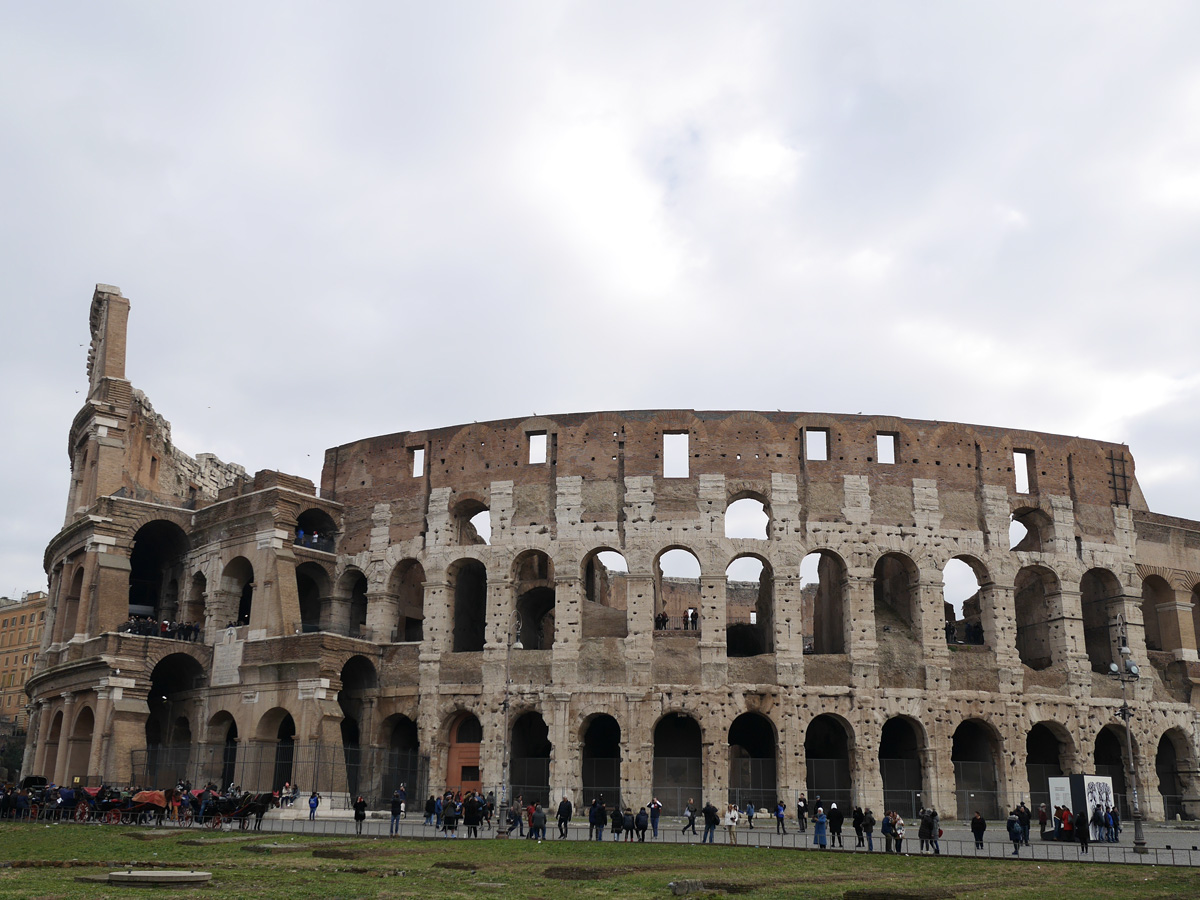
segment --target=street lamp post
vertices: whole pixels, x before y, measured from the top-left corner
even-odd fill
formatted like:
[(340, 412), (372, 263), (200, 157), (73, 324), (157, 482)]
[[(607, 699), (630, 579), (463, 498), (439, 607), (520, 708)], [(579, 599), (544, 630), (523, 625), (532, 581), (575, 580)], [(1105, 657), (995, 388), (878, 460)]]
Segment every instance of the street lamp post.
[[(510, 669), (511, 653), (513, 649), (520, 650), (524, 649), (520, 639), (522, 624), (521, 615), (516, 612), (511, 627), (506, 631), (505, 638), (506, 652), (504, 694), (502, 705), (504, 724), (502, 739), (502, 779), (500, 795), (500, 816), (506, 816), (508, 808), (508, 786), (510, 778), (509, 734), (510, 724), (510, 688), (511, 684)], [(505, 831), (497, 826), (496, 837), (500, 837)]]
[(1128, 702), (1127, 685), (1135, 683), (1140, 679), (1140, 668), (1132, 661), (1125, 630), (1125, 621), (1123, 616), (1118, 616), (1117, 620), (1120, 631), (1120, 648), (1121, 664), (1110, 663), (1109, 675), (1120, 682), (1122, 693), (1122, 706), (1117, 715), (1124, 721), (1128, 768), (1132, 805), (1131, 813), (1134, 825), (1134, 853), (1144, 854), (1148, 852), (1143, 832), (1139, 798), (1137, 774), (1134, 762), (1133, 748), (1130, 724), (1133, 714)]

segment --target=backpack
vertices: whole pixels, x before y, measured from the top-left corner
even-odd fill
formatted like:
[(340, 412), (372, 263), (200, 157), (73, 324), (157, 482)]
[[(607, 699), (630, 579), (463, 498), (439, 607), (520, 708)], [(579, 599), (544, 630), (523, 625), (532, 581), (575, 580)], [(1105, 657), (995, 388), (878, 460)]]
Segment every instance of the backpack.
[(885, 835), (889, 835), (893, 833), (893, 823), (889, 817), (885, 817), (880, 827), (881, 834)]

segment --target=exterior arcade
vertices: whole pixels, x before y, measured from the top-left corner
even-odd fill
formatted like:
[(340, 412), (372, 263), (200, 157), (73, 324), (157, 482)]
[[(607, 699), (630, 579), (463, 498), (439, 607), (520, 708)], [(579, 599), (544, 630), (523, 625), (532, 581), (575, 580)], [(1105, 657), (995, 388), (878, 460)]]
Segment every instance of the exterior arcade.
[[(636, 806), (658, 795), (671, 814), (690, 798), (767, 805), (802, 794), (904, 812), (932, 803), (947, 817), (1047, 800), (1047, 777), (1087, 771), (1110, 775), (1123, 798), (1128, 764), (1119, 685), (1106, 674), (1126, 643), (1143, 676), (1131, 689), (1133, 761), (1147, 818), (1200, 815), (1197, 633), (1200, 629), (1200, 524), (1149, 511), (1127, 446), (1056, 435), (880, 416), (666, 410), (513, 419), (369, 438), (326, 451), (319, 494), (309, 480), (182, 454), (170, 441), (170, 426), (124, 378), (127, 301), (115, 287), (98, 285), (92, 303), (88, 399), (70, 427), (71, 484), (65, 525), (45, 551), (50, 596), (40, 663), (27, 688), (34, 705), (25, 768), (60, 782), (231, 782), (262, 791), (290, 782), (337, 797), (360, 790), (378, 804), (402, 781), (412, 801), (447, 787), (475, 787), (545, 800), (620, 794)], [(954, 570), (976, 590), (947, 604), (943, 584)]]

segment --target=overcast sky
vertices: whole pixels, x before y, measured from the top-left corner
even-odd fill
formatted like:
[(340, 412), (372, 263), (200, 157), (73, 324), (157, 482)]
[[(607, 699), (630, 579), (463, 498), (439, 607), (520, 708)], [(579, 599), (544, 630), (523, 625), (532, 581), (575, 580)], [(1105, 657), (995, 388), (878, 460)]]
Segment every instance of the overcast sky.
[(1200, 3), (813, 3), (34, 3), (0, 0), (0, 268), (4, 283), (0, 594), (43, 588), (42, 549), (62, 524), (68, 485), (67, 430), (85, 395), (88, 309), (95, 282), (118, 284), (132, 303), (127, 374), (169, 421), (181, 449), (318, 479), (325, 448), (375, 434), (558, 411), (671, 407), (859, 412), (1026, 428), (1128, 442), (1153, 510), (1200, 519), (1198, 337), (1200, 326)]

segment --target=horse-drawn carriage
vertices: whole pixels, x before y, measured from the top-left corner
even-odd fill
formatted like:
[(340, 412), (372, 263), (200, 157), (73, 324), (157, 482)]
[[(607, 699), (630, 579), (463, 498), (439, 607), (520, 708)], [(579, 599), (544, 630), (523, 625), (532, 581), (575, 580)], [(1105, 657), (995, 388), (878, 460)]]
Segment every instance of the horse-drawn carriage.
[(253, 816), (253, 830), (261, 830), (262, 820), (268, 809), (280, 806), (279, 794), (275, 792), (244, 792), (225, 796), (215, 796), (209, 802), (200, 818), (200, 822), (204, 827), (219, 828), (226, 824), (237, 823), (240, 829), (244, 830), (250, 826), (250, 820)]

